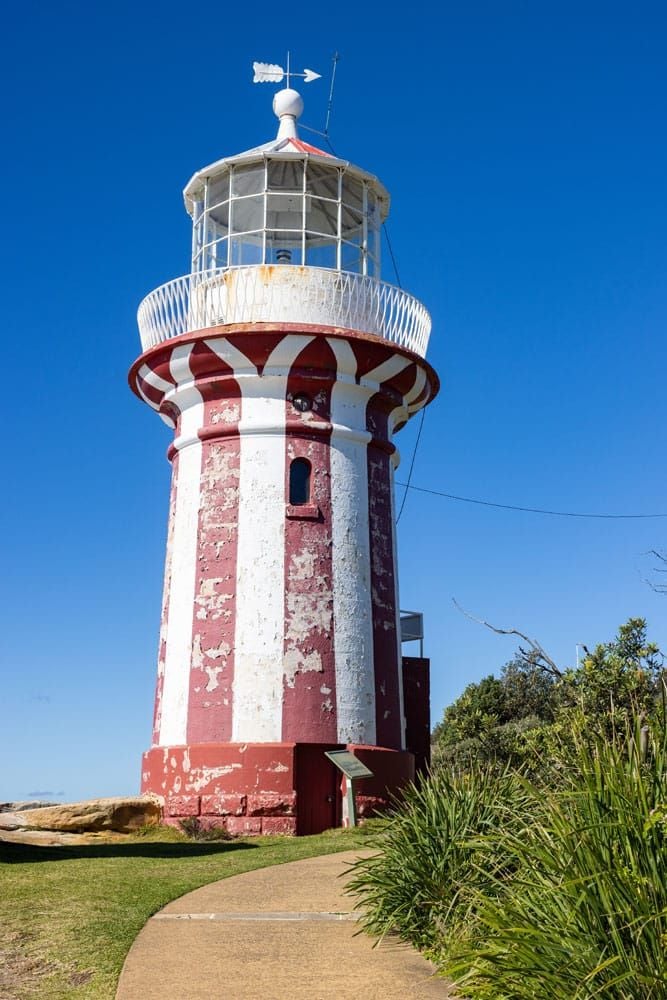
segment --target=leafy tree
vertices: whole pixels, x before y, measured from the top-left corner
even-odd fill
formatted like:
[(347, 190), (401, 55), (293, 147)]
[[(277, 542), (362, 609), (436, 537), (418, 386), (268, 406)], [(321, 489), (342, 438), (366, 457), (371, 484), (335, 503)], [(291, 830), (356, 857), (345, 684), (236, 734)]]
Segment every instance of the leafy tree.
[(560, 698), (563, 710), (578, 708), (595, 728), (609, 735), (616, 728), (623, 727), (629, 717), (634, 715), (646, 720), (659, 710), (664, 676), (664, 658), (656, 644), (648, 642), (646, 620), (639, 618), (633, 618), (621, 626), (614, 641), (596, 646), (593, 652), (588, 653), (578, 669), (566, 671), (560, 684)]
[(502, 668), (501, 679), (504, 689), (507, 721), (520, 721), (533, 716), (543, 722), (553, 721), (554, 715), (557, 705), (557, 683), (552, 673), (546, 671), (539, 665), (522, 657), (515, 657)]
[(517, 656), (503, 667), (499, 678), (490, 675), (477, 683), (470, 684), (456, 701), (445, 709), (442, 721), (435, 728), (433, 734), (433, 767), (443, 766), (468, 767), (474, 761), (496, 761), (504, 763), (521, 763), (528, 753), (526, 738), (529, 732), (552, 722), (556, 708), (556, 681), (553, 675), (522, 656)]
[(461, 696), (451, 705), (446, 708), (441, 722), (435, 728), (433, 735), (434, 739), (446, 746), (453, 745), (463, 740), (475, 738), (482, 732), (506, 721), (505, 691), (501, 680), (489, 675), (479, 682), (468, 685)]
[(646, 620), (633, 618), (621, 627), (614, 641), (596, 646), (576, 669), (559, 670), (536, 642), (532, 651), (523, 649), (502, 668), (500, 679), (490, 675), (478, 683), (469, 685), (458, 699), (446, 708), (442, 720), (433, 731), (432, 757), (434, 769), (443, 766), (468, 768), (473, 761), (520, 765), (537, 777), (547, 778), (551, 757), (564, 757), (560, 751), (571, 742), (575, 715), (591, 738), (601, 735), (607, 738), (625, 729), (629, 719), (636, 716), (646, 721), (664, 711), (665, 673), (663, 656), (656, 645), (648, 641)]

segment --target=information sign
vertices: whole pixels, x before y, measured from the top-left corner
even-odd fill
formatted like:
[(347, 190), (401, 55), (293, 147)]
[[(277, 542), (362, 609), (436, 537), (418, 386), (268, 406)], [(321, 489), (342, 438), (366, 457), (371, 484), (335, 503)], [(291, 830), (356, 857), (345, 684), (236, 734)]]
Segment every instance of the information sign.
[(352, 752), (344, 750), (336, 750), (334, 751), (325, 751), (325, 755), (345, 775), (346, 783), (347, 823), (351, 827), (356, 826), (356, 814), (354, 792), (354, 782), (358, 779), (372, 777), (374, 773), (364, 765)]
[(373, 776), (373, 772), (364, 765), (352, 752), (343, 750), (325, 752), (326, 756), (350, 779), (368, 778)]

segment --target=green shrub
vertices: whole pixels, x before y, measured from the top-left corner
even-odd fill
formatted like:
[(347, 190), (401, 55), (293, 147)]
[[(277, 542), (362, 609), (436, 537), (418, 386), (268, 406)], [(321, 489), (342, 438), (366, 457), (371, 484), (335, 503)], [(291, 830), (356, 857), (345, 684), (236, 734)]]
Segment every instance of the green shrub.
[(582, 714), (549, 745), (551, 786), (532, 784), (520, 773), (475, 765), (464, 774), (438, 773), (418, 787), (413, 787), (377, 842), (379, 853), (355, 864), (350, 889), (357, 897), (365, 928), (377, 936), (391, 932), (425, 950), (455, 984), (459, 997), (479, 1000), (666, 1000), (667, 984), (667, 728), (656, 721), (651, 730), (640, 721), (609, 739), (591, 733)]
[[(532, 790), (541, 807), (539, 817), (521, 832), (505, 826), (500, 838), (488, 837), (487, 849), (491, 858), (503, 852), (514, 875), (509, 881), (499, 872), (473, 891), (470, 903), (476, 918), (471, 933), (450, 944), (449, 953), (443, 956), (443, 970), (453, 978), (462, 994), (474, 1000), (587, 1000), (596, 996), (605, 1000), (650, 1000), (667, 997), (667, 965), (664, 954), (667, 941), (667, 782), (665, 732), (654, 733), (646, 748), (638, 726), (633, 739), (626, 734), (612, 741), (575, 740), (575, 768), (564, 767), (564, 787), (557, 791)], [(484, 864), (484, 850), (480, 850), (476, 863)]]
[[(358, 897), (356, 907), (362, 910), (361, 921), (367, 930), (380, 936), (391, 932), (431, 953), (438, 952), (448, 935), (457, 933), (458, 923), (469, 912), (471, 890), (489, 883), (490, 877), (506, 877), (508, 861), (498, 840), (500, 851), (490, 850), (495, 832), (502, 826), (522, 825), (526, 821), (527, 797), (520, 778), (507, 771), (500, 773), (494, 767), (473, 767), (464, 773), (452, 774), (443, 770), (417, 786), (411, 786), (376, 842), (379, 853), (356, 862), (348, 891)], [(475, 864), (478, 841), (484, 846), (486, 870)]]
[(210, 842), (229, 841), (233, 839), (231, 834), (223, 827), (214, 826), (212, 827), (204, 827), (199, 817), (192, 816), (183, 818), (179, 821), (179, 825), (184, 834), (190, 839), (199, 842)]
[(478, 762), (492, 764), (502, 771), (509, 765), (526, 773), (538, 777), (547, 771), (543, 755), (539, 751), (540, 743), (554, 727), (535, 716), (531, 716), (481, 730), (479, 735), (448, 744), (443, 741), (433, 743), (432, 751), (432, 771), (437, 772), (444, 768), (466, 771)]

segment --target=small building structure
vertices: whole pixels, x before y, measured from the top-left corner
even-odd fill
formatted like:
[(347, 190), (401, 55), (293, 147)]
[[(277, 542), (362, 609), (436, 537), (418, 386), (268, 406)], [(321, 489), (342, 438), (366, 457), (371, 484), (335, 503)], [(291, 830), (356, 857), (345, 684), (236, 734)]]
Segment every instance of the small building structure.
[[(303, 99), (290, 86), (273, 97), (279, 132), (273, 141), (198, 170), (184, 189), (185, 204), (193, 225), (191, 272), (151, 292), (138, 308), (142, 353), (130, 370), (130, 386), (175, 432), (168, 454), (173, 467), (152, 746), (143, 757), (141, 790), (162, 795), (168, 822), (197, 815), (205, 826), (223, 825), (233, 833), (315, 833), (345, 821), (340, 775), (324, 752), (350, 749), (374, 774), (359, 784), (358, 813), (382, 806), (414, 773), (414, 754), (407, 744), (395, 539), (394, 472), (398, 459), (392, 436), (437, 393), (439, 380), (425, 358), (431, 323), (427, 311), (414, 297), (380, 279), (381, 228), (389, 209), (389, 194), (375, 176), (300, 139), (296, 130)], [(424, 717), (428, 728), (428, 673), (410, 664), (409, 698), (422, 768)]]

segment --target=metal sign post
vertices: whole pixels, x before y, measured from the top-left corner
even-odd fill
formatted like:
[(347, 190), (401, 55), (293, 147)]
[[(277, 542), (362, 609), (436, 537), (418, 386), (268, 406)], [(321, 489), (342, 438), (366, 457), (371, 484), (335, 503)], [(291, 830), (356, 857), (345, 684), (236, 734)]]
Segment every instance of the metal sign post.
[(341, 750), (324, 752), (325, 754), (343, 774), (346, 780), (346, 795), (348, 819), (348, 825), (352, 827), (356, 826), (356, 811), (355, 806), (354, 783), (355, 779), (373, 777), (373, 772), (364, 765), (351, 751)]

